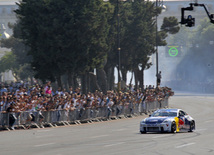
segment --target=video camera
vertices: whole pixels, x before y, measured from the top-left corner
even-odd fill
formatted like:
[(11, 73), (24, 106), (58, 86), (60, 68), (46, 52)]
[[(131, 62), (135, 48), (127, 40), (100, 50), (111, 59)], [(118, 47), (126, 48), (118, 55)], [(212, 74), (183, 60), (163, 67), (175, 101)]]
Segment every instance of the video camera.
[(214, 14), (210, 14), (207, 9), (205, 5), (203, 4), (194, 3), (190, 3), (190, 7), (182, 8), (181, 9), (181, 20), (180, 24), (185, 24), (186, 27), (190, 27), (195, 26), (195, 18), (194, 18), (190, 15), (188, 15), (187, 19), (184, 14), (186, 10), (187, 11), (193, 11), (194, 9), (193, 5), (194, 6), (199, 6), (204, 7), (205, 10), (210, 20), (210, 22), (214, 24)]

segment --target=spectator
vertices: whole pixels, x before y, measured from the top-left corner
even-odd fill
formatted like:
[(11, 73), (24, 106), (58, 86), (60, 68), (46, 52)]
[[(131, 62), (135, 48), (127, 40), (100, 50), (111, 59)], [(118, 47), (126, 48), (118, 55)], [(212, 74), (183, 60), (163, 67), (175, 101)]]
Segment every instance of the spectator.
[(47, 96), (51, 96), (52, 94), (52, 90), (51, 86), (48, 86), (45, 92), (45, 93)]
[(71, 86), (69, 89), (69, 94), (73, 94), (73, 88)]
[(159, 73), (155, 76), (157, 76), (157, 85), (160, 86), (161, 82), (161, 77), (162, 79), (161, 72), (160, 70)]
[(14, 124), (17, 118), (16, 117), (14, 113), (15, 112), (16, 112), (14, 105), (15, 104), (11, 104), (7, 109), (6, 112), (8, 113), (9, 117), (9, 128), (13, 130), (14, 130)]
[(0, 96), (0, 112), (5, 111), (3, 110), (4, 108), (4, 103), (3, 98), (4, 97)]
[(8, 92), (8, 91), (5, 85), (3, 85), (1, 89), (1, 96), (4, 92)]

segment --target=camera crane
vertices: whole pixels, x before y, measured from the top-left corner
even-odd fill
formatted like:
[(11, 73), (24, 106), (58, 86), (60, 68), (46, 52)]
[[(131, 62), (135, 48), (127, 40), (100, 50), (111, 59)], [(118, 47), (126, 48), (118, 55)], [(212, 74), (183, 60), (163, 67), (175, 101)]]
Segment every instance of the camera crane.
[(194, 18), (190, 15), (188, 15), (187, 19), (184, 15), (186, 10), (187, 11), (193, 11), (194, 9), (194, 7), (203, 7), (205, 10), (210, 20), (210, 22), (214, 24), (214, 14), (210, 14), (208, 10), (204, 4), (198, 4), (196, 1), (195, 3), (191, 3), (189, 4), (190, 6), (185, 8), (181, 8), (181, 20), (180, 24), (185, 24), (186, 27), (191, 27), (195, 25), (195, 18)]

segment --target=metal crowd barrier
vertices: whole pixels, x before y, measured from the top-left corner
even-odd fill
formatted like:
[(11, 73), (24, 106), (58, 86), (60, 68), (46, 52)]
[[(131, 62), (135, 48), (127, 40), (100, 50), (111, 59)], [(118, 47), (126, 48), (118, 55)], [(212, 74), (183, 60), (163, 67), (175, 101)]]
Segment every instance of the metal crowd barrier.
[(131, 101), (128, 105), (126, 103), (118, 105), (114, 105), (111, 107), (104, 106), (104, 107), (83, 108), (79, 108), (72, 110), (63, 110), (43, 111), (39, 112), (39, 111), (34, 112), (0, 113), (0, 127), (8, 129), (10, 129), (14, 127), (19, 127), (26, 128), (33, 125), (36, 127), (41, 128), (39, 127), (49, 126), (53, 127), (59, 125), (69, 125), (74, 123), (79, 124), (82, 122), (89, 122), (106, 120), (113, 119), (117, 119), (123, 117), (130, 117), (143, 114), (143, 113), (147, 114), (156, 110), (160, 108), (167, 108), (168, 106), (168, 98), (166, 98), (161, 101), (145, 102), (144, 102), (133, 104)]

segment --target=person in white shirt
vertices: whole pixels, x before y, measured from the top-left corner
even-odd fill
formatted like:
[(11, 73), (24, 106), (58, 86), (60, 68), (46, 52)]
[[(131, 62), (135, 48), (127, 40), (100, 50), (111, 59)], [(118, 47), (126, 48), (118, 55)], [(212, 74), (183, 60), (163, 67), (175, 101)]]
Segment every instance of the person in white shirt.
[(4, 103), (3, 98), (4, 97), (0, 96), (0, 112), (5, 111), (4, 109), (3, 111), (4, 105)]
[(112, 112), (112, 107), (114, 104), (113, 99), (112, 101), (112, 97), (107, 104), (107, 113), (108, 111), (107, 116), (108, 120), (109, 119)]

